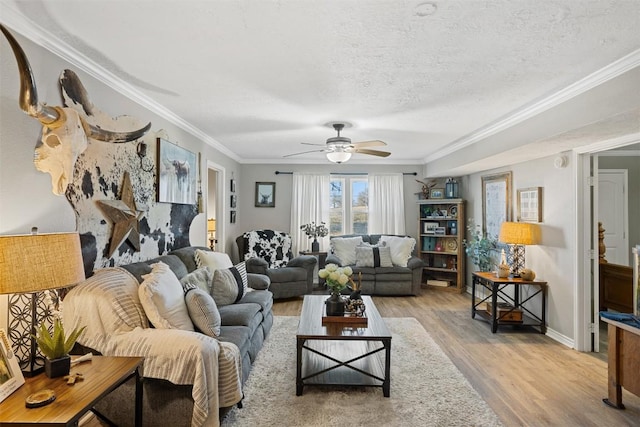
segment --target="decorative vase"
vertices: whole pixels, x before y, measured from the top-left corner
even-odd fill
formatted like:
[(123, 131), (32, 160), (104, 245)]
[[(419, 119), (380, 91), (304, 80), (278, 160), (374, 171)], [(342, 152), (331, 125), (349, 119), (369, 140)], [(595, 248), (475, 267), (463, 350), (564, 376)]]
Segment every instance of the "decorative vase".
[(361, 300), (362, 298), (360, 289), (359, 289), (351, 292), (350, 296), (350, 300)]
[(314, 238), (314, 239), (311, 246), (312, 250), (312, 252), (319, 252), (319, 243), (315, 237)]
[(330, 297), (325, 301), (326, 308), (326, 312), (327, 316), (344, 316), (345, 305), (343, 300), (341, 296), (336, 293), (332, 293)]
[(510, 272), (510, 268), (508, 264), (500, 264), (497, 271), (497, 274), (499, 278), (505, 278), (509, 277)]
[(70, 370), (71, 359), (69, 355), (66, 355), (56, 359), (45, 358), (45, 372), (48, 378), (53, 378), (68, 375)]

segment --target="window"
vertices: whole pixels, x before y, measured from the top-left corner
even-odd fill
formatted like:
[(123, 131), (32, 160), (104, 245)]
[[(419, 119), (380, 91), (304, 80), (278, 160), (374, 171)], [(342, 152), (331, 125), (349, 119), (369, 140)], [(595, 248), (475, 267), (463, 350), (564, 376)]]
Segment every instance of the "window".
[(340, 177), (340, 176), (330, 178), (330, 235), (355, 234), (368, 234), (368, 180), (366, 176)]

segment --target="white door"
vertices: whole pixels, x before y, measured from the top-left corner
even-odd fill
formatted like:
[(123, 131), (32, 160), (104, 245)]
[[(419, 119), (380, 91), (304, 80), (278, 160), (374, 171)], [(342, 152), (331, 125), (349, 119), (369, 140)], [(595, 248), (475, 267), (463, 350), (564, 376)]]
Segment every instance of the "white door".
[(628, 172), (626, 169), (600, 169), (598, 172), (598, 221), (602, 223), (604, 230), (604, 241), (606, 249), (605, 257), (608, 262), (623, 265), (629, 265), (629, 250), (627, 209), (627, 195), (626, 190), (627, 186)]

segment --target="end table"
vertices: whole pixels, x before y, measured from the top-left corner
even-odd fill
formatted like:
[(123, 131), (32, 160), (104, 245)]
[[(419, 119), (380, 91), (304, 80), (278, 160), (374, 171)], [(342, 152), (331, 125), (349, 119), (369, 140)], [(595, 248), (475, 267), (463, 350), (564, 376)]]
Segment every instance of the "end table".
[[(34, 377), (25, 378), (25, 383), (0, 403), (0, 425), (5, 426), (14, 424), (23, 426), (45, 424), (49, 426), (74, 426), (85, 413), (91, 410), (100, 418), (104, 417), (96, 411), (92, 409), (94, 405), (111, 392), (134, 376), (136, 380), (135, 393), (135, 426), (142, 426), (142, 393), (141, 366), (144, 359), (140, 357), (118, 357), (94, 356), (91, 361), (80, 363), (71, 368), (71, 374), (78, 373), (83, 373), (83, 380), (69, 386), (63, 377), (49, 378), (43, 373)], [(56, 399), (50, 404), (37, 408), (25, 408), (25, 397), (44, 389), (52, 389), (56, 395)]]

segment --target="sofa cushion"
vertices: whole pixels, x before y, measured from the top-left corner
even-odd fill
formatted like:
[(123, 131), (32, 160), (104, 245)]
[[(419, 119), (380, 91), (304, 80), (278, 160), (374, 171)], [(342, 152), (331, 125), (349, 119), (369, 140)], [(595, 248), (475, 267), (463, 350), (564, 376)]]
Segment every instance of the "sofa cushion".
[(221, 316), (216, 305), (214, 300), (210, 294), (198, 287), (195, 287), (186, 291), (185, 300), (189, 315), (196, 329), (205, 334), (212, 337), (218, 337), (220, 334), (221, 320)]
[(402, 267), (407, 267), (407, 263), (414, 249), (416, 242), (414, 238), (408, 237), (390, 236), (384, 235), (380, 237), (380, 242), (386, 242), (386, 246), (390, 247), (392, 260), (394, 265)]
[(207, 266), (202, 268), (198, 268), (180, 279), (180, 282), (187, 292), (185, 285), (192, 285), (201, 289), (210, 295), (211, 290), (213, 275)]
[(162, 329), (178, 329), (194, 331), (194, 327), (189, 315), (185, 302), (183, 288), (178, 279), (168, 265), (159, 262), (151, 265), (151, 273), (142, 276), (143, 280), (138, 289), (140, 301), (148, 318), (155, 328)]
[(263, 290), (258, 291), (249, 292), (240, 300), (238, 304), (251, 303), (255, 303), (261, 306), (262, 312), (267, 312), (272, 310), (273, 302), (273, 294), (269, 291)]
[(233, 343), (239, 348), (241, 356), (247, 354), (251, 344), (250, 339), (253, 331), (248, 326), (234, 325), (229, 326), (223, 325), (221, 327), (221, 331), (220, 335), (217, 339), (220, 341)]
[(356, 264), (356, 256), (355, 249), (357, 246), (362, 244), (363, 240), (361, 236), (357, 236), (355, 237), (336, 237), (331, 239), (331, 244), (332, 252), (341, 260), (341, 266), (353, 265)]
[(212, 274), (215, 274), (215, 271), (219, 269), (226, 269), (234, 266), (228, 254), (219, 252), (215, 252), (202, 250), (196, 250), (194, 255), (197, 268), (208, 267)]
[(224, 269), (218, 269), (214, 272), (211, 293), (218, 306), (222, 306), (232, 304), (238, 302), (244, 295), (248, 288), (248, 282), (245, 263), (242, 262), (232, 267)]
[[(256, 325), (256, 315), (261, 312), (262, 308), (258, 303), (244, 303), (242, 304), (234, 304), (226, 306), (220, 308), (221, 321), (223, 326), (240, 325), (250, 327), (251, 330), (255, 329)], [(262, 319), (262, 314), (259, 315), (258, 324)]]
[(386, 246), (373, 246), (366, 244), (355, 247), (356, 259), (356, 267), (393, 267), (390, 247)]

